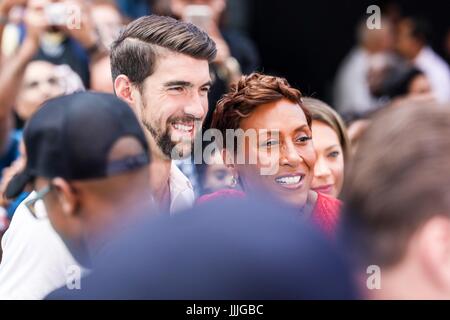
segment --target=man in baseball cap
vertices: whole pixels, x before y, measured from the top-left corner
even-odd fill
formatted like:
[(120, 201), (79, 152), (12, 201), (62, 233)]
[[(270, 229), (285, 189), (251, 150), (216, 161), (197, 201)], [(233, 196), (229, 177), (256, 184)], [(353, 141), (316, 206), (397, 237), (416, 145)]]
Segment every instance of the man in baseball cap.
[(60, 97), (47, 101), (31, 119), (24, 130), (24, 138), (27, 160), (25, 169), (11, 180), (6, 191), (6, 197), (14, 198), (27, 188), (35, 190), (35, 195), (24, 204), (35, 219), (42, 219), (37, 208), (42, 199), (50, 222), (79, 263), (86, 264), (87, 253), (98, 250), (107, 237), (115, 232), (115, 226), (130, 218), (133, 212), (142, 212), (151, 207), (149, 179), (149, 148), (144, 134), (137, 119), (127, 104), (113, 95), (89, 92)]

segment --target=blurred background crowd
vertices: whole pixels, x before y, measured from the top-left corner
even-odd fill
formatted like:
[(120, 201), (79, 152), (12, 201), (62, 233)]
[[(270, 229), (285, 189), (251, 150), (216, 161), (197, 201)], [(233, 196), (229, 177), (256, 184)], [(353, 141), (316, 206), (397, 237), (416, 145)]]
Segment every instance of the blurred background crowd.
[[(228, 125), (213, 117), (215, 110), (225, 118), (228, 105), (241, 100), (231, 94), (224, 97), (234, 83), (249, 89), (259, 86), (254, 82), (273, 81), (254, 74), (244, 80), (240, 77), (256, 72), (286, 78), (293, 87), (301, 90), (303, 106), (308, 109), (316, 158), (311, 189), (337, 199), (346, 200), (356, 208), (367, 210), (363, 191), (383, 199), (390, 195), (376, 176), (376, 170), (383, 170), (383, 165), (372, 165), (369, 154), (381, 162), (409, 139), (418, 139), (414, 132), (414, 117), (402, 109), (405, 104), (424, 107), (450, 103), (450, 26), (448, 16), (448, 4), (443, 1), (336, 1), (202, 0), (77, 0), (65, 1), (37, 0), (0, 0), (0, 193), (4, 194), (11, 179), (25, 167), (26, 153), (22, 139), (24, 126), (44, 102), (52, 98), (86, 90), (115, 94), (111, 72), (110, 47), (126, 25), (137, 18), (151, 14), (166, 16), (195, 24), (207, 32), (216, 45), (218, 53), (209, 65), (212, 82), (208, 97), (209, 106), (202, 129), (214, 128), (225, 129)], [(178, 167), (189, 179), (200, 202), (212, 200), (207, 196), (224, 189), (240, 192), (245, 188), (229, 166), (225, 165), (221, 154), (215, 153), (208, 160), (209, 164), (194, 164), (191, 158), (175, 161)], [(30, 193), (24, 192), (12, 201), (1, 196), (0, 233), (6, 232), (18, 206)], [(76, 4), (81, 11), (79, 28), (69, 28), (58, 4)], [(358, 154), (361, 139), (368, 129), (372, 136), (382, 135), (385, 128), (385, 138), (395, 140), (402, 132), (389, 132), (397, 126), (410, 134), (382, 149), (376, 138), (366, 138)], [(381, 29), (368, 29), (366, 8), (375, 3), (381, 10)], [(334, 229), (334, 223), (323, 218), (318, 224), (327, 230)], [(289, 85), (277, 84), (288, 97), (295, 96)], [(208, 8), (207, 13), (187, 10), (192, 4)], [(393, 155), (392, 166), (399, 170), (401, 155)], [(412, 209), (387, 205), (379, 210), (408, 210)], [(354, 156), (353, 174), (343, 170)], [(370, 241), (374, 240), (355, 233), (356, 241)], [(435, 113), (435, 128), (445, 116)], [(388, 217), (380, 217), (379, 223), (391, 226)], [(382, 111), (399, 108), (387, 117)], [(397, 202), (410, 201), (397, 194)], [(421, 158), (421, 154), (411, 152), (409, 156)], [(283, 120), (289, 125), (289, 112)], [(367, 186), (367, 180), (376, 182)], [(383, 250), (384, 243), (377, 250)]]

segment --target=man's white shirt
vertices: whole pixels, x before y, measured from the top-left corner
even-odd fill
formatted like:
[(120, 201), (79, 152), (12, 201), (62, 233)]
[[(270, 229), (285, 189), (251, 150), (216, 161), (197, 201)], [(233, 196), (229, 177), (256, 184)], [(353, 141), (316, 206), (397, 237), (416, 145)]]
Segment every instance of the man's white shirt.
[(445, 103), (450, 101), (450, 69), (445, 61), (438, 55), (429, 47), (424, 47), (417, 56), (414, 60), (414, 65), (422, 71), (423, 71), (430, 82), (431, 87), (434, 94), (438, 102)]

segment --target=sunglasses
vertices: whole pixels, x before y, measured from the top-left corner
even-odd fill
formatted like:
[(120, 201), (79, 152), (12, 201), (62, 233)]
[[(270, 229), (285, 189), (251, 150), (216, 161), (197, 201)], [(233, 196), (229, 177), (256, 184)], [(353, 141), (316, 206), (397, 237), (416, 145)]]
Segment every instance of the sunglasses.
[(36, 206), (35, 206), (38, 201), (43, 199), (52, 189), (52, 185), (50, 183), (49, 185), (45, 187), (39, 191), (37, 191), (35, 197), (25, 202), (25, 205), (30, 212), (34, 218), (39, 219), (38, 214), (37, 216)]

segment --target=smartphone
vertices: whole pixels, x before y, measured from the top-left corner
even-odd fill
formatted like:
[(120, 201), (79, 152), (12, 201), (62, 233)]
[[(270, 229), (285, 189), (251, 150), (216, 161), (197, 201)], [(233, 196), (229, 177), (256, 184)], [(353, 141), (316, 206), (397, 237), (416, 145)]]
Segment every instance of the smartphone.
[(187, 5), (184, 12), (183, 17), (186, 22), (189, 22), (206, 31), (212, 21), (212, 11), (210, 7), (206, 5)]
[(62, 26), (67, 24), (69, 16), (68, 15), (68, 11), (66, 5), (63, 3), (50, 3), (52, 4), (48, 4), (45, 8), (45, 14), (49, 25), (54, 26)]

